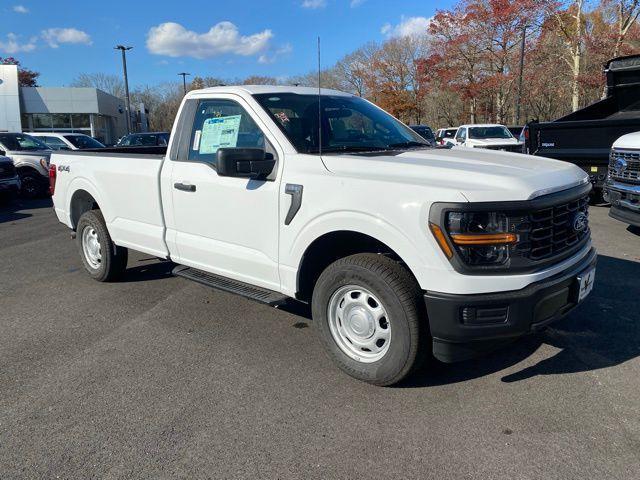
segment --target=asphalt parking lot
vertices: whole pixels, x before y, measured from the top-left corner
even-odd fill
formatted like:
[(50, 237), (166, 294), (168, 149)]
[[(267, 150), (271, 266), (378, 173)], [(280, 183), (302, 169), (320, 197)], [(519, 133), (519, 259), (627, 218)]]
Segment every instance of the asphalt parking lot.
[(171, 265), (140, 254), (130, 255), (128, 275), (122, 283), (98, 284), (85, 274), (67, 228), (58, 223), (47, 200), (0, 206), (0, 478), (290, 478), (585, 479), (640, 479), (640, 236), (608, 217), (605, 207), (592, 207), (591, 223), (599, 260), (595, 290), (585, 303), (564, 320), (545, 331), (480, 360), (453, 365), (433, 364), (410, 381), (396, 388), (378, 388), (353, 380), (334, 367), (323, 352), (304, 309), (294, 304), (281, 311), (171, 276)]

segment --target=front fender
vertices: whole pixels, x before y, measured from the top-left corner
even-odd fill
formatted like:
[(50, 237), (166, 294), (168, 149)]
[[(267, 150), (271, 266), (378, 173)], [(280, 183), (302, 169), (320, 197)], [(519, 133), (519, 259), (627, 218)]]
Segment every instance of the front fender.
[[(297, 274), (306, 251), (313, 242), (324, 235), (339, 231), (349, 231), (367, 235), (383, 243), (398, 255), (411, 271), (422, 288), (426, 288), (432, 275), (434, 267), (441, 268), (441, 262), (431, 257), (438, 253), (427, 244), (432, 240), (420, 231), (416, 231), (413, 240), (409, 235), (390, 223), (379, 217), (362, 212), (350, 211), (336, 211), (323, 214), (313, 219), (301, 228), (290, 242), (291, 247), (288, 251), (282, 252), (281, 263), (287, 266), (284, 270), (282, 279), (284, 288), (288, 291), (297, 291)], [(420, 246), (415, 243), (418, 239), (423, 239), (424, 243)]]

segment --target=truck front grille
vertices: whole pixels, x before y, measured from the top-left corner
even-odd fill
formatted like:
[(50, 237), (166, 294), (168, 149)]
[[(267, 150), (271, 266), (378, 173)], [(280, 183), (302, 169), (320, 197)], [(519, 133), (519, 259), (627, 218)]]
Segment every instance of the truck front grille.
[(16, 170), (13, 164), (14, 163), (5, 162), (7, 163), (4, 163), (0, 164), (0, 179), (13, 178), (16, 174)]
[(614, 180), (636, 184), (640, 184), (640, 151), (614, 149), (611, 153), (608, 171), (609, 177)]
[(475, 148), (480, 148), (492, 150), (506, 151), (508, 152), (523, 153), (523, 146), (520, 144), (508, 144), (506, 145), (490, 145), (478, 147)]
[(588, 224), (588, 211), (589, 197), (586, 195), (580, 198), (543, 209), (531, 212), (529, 216), (530, 227), (527, 233), (527, 248), (520, 251), (533, 261), (546, 260), (563, 254), (583, 244), (590, 236), (590, 230)]

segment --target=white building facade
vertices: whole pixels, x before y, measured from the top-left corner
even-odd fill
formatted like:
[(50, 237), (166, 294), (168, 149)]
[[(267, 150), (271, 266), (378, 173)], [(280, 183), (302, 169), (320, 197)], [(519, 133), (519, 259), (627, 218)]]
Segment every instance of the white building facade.
[(15, 65), (0, 65), (0, 131), (19, 132), (40, 132), (81, 133), (89, 135), (107, 144), (113, 144), (122, 136), (126, 134), (126, 115), (123, 100), (95, 88), (35, 87), (20, 87), (18, 81), (18, 71)]

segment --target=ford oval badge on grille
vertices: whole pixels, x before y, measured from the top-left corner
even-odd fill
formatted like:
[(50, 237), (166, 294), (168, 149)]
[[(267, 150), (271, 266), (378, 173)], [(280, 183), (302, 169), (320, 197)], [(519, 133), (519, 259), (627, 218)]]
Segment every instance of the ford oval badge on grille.
[(586, 230), (588, 223), (588, 218), (586, 214), (582, 212), (578, 212), (575, 216), (573, 220), (573, 229), (577, 232), (581, 232)]
[(615, 158), (613, 167), (615, 172), (618, 174), (622, 174), (626, 169), (628, 165), (627, 161), (623, 158), (617, 157), (619, 158)]

